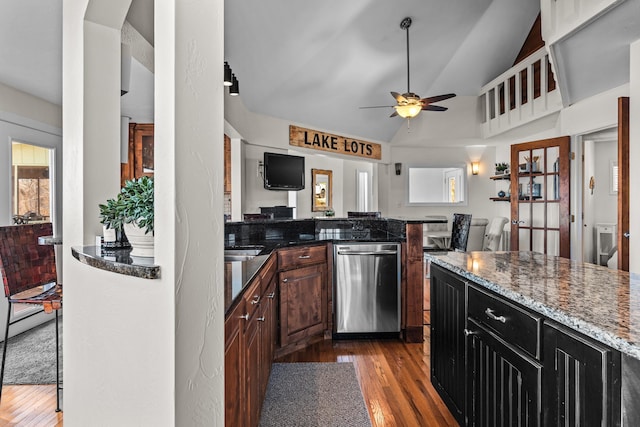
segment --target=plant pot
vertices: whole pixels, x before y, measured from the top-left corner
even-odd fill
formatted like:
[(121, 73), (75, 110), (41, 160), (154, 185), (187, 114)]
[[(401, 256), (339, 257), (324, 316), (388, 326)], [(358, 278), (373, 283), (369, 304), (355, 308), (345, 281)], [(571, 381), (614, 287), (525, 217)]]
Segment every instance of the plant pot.
[(136, 223), (124, 223), (124, 230), (132, 249), (130, 256), (147, 257), (154, 257), (154, 238), (153, 234), (146, 234), (144, 229), (140, 228)]

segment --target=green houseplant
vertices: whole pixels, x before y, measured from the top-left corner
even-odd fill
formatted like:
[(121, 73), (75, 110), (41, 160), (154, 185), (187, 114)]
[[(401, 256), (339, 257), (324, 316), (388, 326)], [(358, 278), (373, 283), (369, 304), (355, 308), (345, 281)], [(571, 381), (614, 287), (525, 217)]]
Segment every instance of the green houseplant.
[(150, 257), (154, 256), (153, 240), (154, 226), (154, 186), (153, 179), (149, 177), (143, 176), (143, 177), (126, 182), (118, 197), (118, 208), (124, 225), (124, 229), (128, 239), (133, 249), (131, 253), (132, 256)]
[(495, 168), (496, 174), (505, 174), (506, 172), (509, 168), (509, 164), (507, 163), (501, 162), (503, 163), (497, 163), (495, 164)]
[(125, 182), (125, 184), (118, 196), (122, 220), (127, 224), (135, 223), (141, 228), (145, 229), (145, 234), (153, 234), (154, 230), (154, 187), (153, 178), (143, 176), (143, 177)]

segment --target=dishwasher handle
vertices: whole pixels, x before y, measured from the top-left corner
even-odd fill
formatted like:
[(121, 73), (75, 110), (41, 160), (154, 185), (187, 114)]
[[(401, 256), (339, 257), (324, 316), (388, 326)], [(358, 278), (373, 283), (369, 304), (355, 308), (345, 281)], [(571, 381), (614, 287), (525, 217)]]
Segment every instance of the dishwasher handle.
[(338, 255), (396, 255), (398, 252), (395, 250), (382, 250), (378, 251), (337, 251)]

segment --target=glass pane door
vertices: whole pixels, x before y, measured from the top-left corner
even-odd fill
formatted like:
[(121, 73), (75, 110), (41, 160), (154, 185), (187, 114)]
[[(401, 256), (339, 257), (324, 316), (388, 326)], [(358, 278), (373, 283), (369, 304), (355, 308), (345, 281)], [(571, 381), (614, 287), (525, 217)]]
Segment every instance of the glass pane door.
[(511, 243), (511, 250), (532, 251), (566, 257), (570, 257), (569, 235), (569, 136), (513, 145), (511, 155), (511, 214), (512, 218)]

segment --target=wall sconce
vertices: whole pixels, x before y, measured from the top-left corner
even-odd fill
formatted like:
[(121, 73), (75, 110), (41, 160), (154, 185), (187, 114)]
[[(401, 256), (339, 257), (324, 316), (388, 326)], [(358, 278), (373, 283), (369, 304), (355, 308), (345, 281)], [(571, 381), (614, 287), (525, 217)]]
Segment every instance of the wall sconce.
[(401, 163), (395, 163), (395, 171), (396, 175), (400, 175), (401, 173), (401, 165), (402, 167)]
[(478, 175), (479, 173), (479, 162), (472, 162), (471, 165), (472, 171), (472, 175)]

